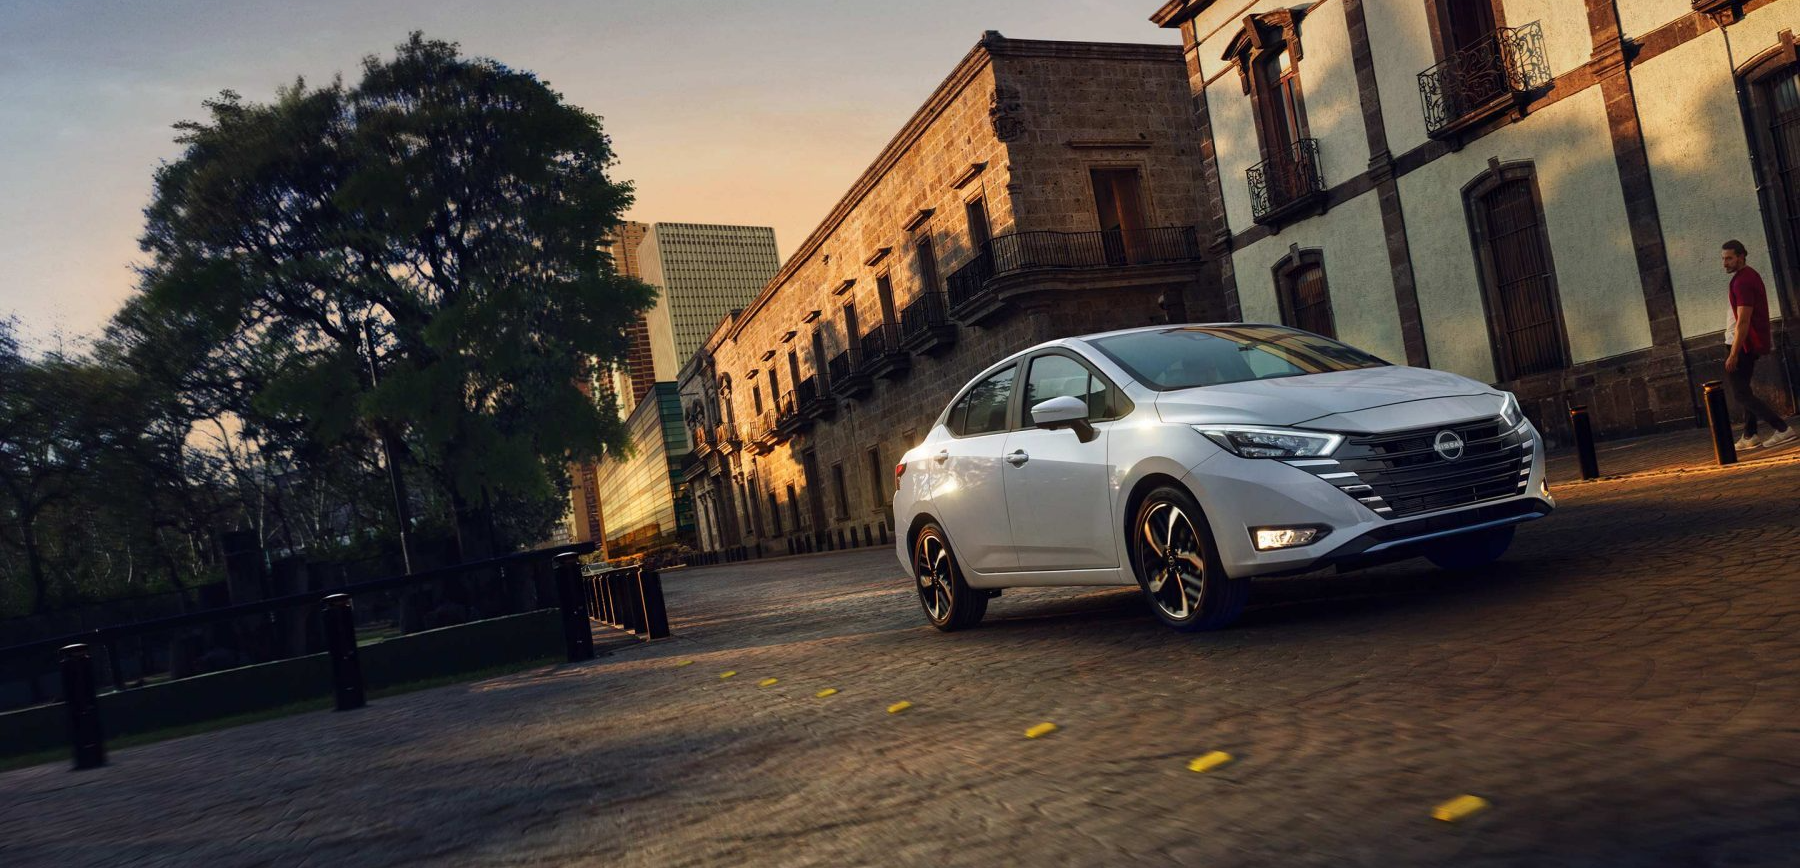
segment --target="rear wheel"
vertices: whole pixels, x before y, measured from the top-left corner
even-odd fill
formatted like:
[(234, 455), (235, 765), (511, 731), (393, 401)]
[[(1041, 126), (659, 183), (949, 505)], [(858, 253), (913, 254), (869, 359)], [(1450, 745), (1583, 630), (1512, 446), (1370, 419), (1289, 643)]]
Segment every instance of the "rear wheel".
[(970, 588), (964, 581), (949, 542), (941, 527), (932, 521), (921, 530), (913, 543), (916, 586), (922, 608), (933, 626), (947, 632), (975, 626), (985, 614), (990, 594)]
[(1469, 570), (1489, 565), (1500, 559), (1508, 549), (1514, 538), (1515, 528), (1511, 525), (1474, 532), (1454, 535), (1436, 543), (1426, 553), (1426, 557), (1435, 565), (1444, 570)]
[(1196, 501), (1184, 490), (1167, 485), (1151, 491), (1139, 507), (1133, 526), (1134, 564), (1141, 588), (1155, 615), (1166, 625), (1182, 631), (1212, 630), (1228, 626), (1241, 614), (1248, 597), (1248, 580), (1227, 577), (1215, 549), (1210, 529)]

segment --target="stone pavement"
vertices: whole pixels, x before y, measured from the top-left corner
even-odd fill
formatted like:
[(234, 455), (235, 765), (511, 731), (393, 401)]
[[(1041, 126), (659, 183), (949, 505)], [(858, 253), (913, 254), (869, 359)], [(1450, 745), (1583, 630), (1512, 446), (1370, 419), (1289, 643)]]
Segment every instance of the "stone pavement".
[[(596, 660), (382, 700), (359, 712), (311, 714), (120, 751), (107, 769), (74, 775), (58, 764), (0, 774), (0, 865), (793, 865), (1694, 865), (1794, 865), (1800, 851), (1800, 534), (1800, 462), (1602, 481), (1558, 488), (1562, 510), (1525, 530), (1500, 566), (1453, 577), (1421, 563), (1260, 583), (1239, 628), (1185, 636), (1159, 628), (1130, 590), (1008, 591), (978, 630), (944, 636), (928, 628), (890, 553), (865, 551), (692, 570), (667, 578), (676, 639)], [(1455, 825), (1429, 819), (1432, 806), (1465, 792), (1489, 799), (1491, 808)], [(1186, 770), (1188, 760), (1218, 748), (1237, 761), (1205, 775)], [(1060, 731), (1028, 741), (1022, 731), (1045, 720)]]

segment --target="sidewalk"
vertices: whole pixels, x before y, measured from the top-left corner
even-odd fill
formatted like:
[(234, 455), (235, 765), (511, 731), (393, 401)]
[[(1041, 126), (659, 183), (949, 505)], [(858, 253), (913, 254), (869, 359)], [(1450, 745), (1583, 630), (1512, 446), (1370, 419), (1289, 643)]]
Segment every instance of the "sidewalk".
[[(1603, 441), (1596, 443), (1596, 455), (1601, 476), (1608, 477), (1717, 467), (1717, 463), (1709, 430), (1704, 427), (1629, 438)], [(1546, 471), (1551, 485), (1580, 481), (1580, 469), (1574, 448), (1570, 447), (1551, 451), (1547, 456)], [(1800, 443), (1791, 443), (1781, 447), (1750, 450), (1738, 453), (1739, 465), (1766, 462), (1782, 462), (1800, 459)], [(1733, 439), (1742, 432), (1734, 425)], [(1789, 419), (1790, 426), (1800, 423)]]

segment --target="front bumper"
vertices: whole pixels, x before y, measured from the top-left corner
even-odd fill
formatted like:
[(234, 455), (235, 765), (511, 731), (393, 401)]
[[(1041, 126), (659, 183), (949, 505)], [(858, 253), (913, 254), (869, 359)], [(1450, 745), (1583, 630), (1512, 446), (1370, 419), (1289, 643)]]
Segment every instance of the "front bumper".
[[(1225, 571), (1234, 577), (1290, 575), (1335, 566), (1348, 569), (1416, 556), (1429, 546), (1448, 536), (1534, 520), (1549, 514), (1556, 505), (1544, 485), (1543, 452), (1534, 433), (1527, 482), (1514, 494), (1454, 507), (1393, 518), (1385, 517), (1320, 474), (1276, 460), (1240, 458), (1220, 452), (1190, 469), (1183, 482), (1196, 494), (1209, 520)], [(1320, 524), (1332, 530), (1310, 545), (1260, 552), (1252, 545), (1251, 527), (1293, 527)]]

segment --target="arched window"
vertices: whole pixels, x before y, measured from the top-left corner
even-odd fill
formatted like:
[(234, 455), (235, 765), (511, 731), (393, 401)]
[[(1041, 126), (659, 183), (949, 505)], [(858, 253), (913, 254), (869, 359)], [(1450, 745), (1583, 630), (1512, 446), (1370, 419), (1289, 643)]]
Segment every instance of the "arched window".
[(1295, 244), (1289, 254), (1277, 262), (1273, 270), (1282, 322), (1289, 326), (1331, 338), (1337, 338), (1330, 296), (1321, 251), (1317, 249), (1300, 250)]
[(1495, 359), (1496, 375), (1501, 382), (1563, 368), (1568, 364), (1567, 342), (1550, 244), (1533, 164), (1526, 162), (1503, 164), (1493, 160), (1488, 169), (1463, 189), (1472, 242), (1480, 267), (1480, 277)]

